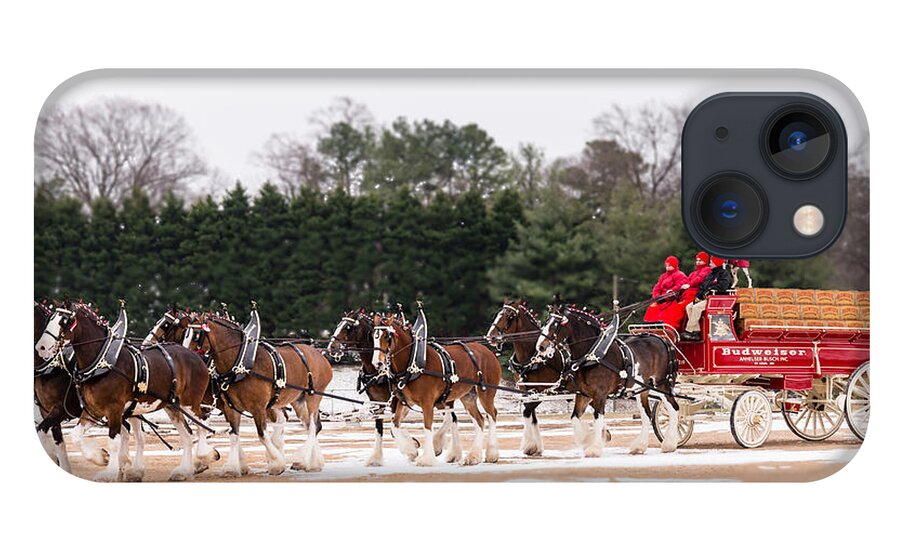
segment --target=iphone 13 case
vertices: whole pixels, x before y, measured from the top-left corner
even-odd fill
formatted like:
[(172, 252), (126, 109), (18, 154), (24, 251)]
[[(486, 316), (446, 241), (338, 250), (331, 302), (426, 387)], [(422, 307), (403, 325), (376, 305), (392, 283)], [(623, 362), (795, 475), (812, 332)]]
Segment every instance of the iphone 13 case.
[[(34, 195), (34, 413), (39, 437), (52, 462), (75, 476), (100, 481), (312, 481), (703, 480), (810, 481), (834, 474), (851, 460), (865, 438), (869, 409), (869, 129), (853, 93), (828, 76), (808, 71), (765, 71), (197, 71), (103, 70), (75, 76), (50, 93), (36, 125)], [(832, 233), (813, 256), (749, 256), (718, 241), (741, 227), (744, 243), (780, 225), (796, 244)], [(826, 174), (846, 180), (846, 191), (834, 194), (837, 217), (814, 198), (793, 200)], [(695, 168), (710, 163), (725, 171), (745, 149), (755, 169), (709, 175)], [(762, 119), (730, 104), (735, 97), (762, 105)], [(734, 178), (753, 183), (748, 197), (727, 188)]]

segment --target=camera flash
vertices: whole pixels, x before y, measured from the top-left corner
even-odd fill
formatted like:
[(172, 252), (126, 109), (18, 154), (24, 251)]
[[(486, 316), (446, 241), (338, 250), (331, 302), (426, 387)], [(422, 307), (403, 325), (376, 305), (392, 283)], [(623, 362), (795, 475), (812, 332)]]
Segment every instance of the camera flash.
[(801, 235), (805, 237), (812, 237), (818, 234), (824, 228), (824, 215), (820, 208), (813, 205), (808, 204), (800, 207), (795, 211), (793, 218), (793, 225), (795, 230)]

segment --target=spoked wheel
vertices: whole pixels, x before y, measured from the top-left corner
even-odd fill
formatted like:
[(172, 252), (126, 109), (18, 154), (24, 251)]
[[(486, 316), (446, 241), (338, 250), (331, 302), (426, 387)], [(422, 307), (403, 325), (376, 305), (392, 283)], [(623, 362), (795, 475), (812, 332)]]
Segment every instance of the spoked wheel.
[(828, 438), (837, 432), (844, 418), (842, 403), (845, 387), (843, 378), (827, 377), (813, 380), (812, 388), (807, 391), (797, 391), (787, 390), (783, 391), (782, 404), (782, 413), (788, 426), (797, 436), (810, 441), (820, 441)]
[(870, 401), (869, 396), (869, 362), (866, 362), (854, 371), (848, 383), (844, 409), (849, 427), (854, 434), (861, 440), (865, 439), (869, 418)]
[(732, 435), (737, 443), (744, 448), (755, 448), (762, 445), (767, 439), (771, 430), (772, 418), (772, 408), (767, 396), (758, 390), (748, 390), (739, 395), (735, 400), (731, 410), (730, 423)]
[[(679, 400), (678, 425), (678, 441), (677, 446), (680, 447), (687, 443), (692, 435), (694, 427), (694, 422), (692, 416), (687, 415), (690, 409), (689, 403)], [(666, 431), (670, 422), (668, 412), (662, 401), (657, 401), (654, 406), (652, 412), (652, 427), (655, 435), (660, 442), (663, 442)]]

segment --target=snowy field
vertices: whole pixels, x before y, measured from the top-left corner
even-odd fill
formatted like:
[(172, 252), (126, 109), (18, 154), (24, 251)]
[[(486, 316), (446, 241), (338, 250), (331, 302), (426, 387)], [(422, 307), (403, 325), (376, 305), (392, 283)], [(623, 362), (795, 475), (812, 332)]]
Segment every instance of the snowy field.
[[(658, 441), (651, 431), (649, 448), (644, 455), (628, 455), (628, 446), (639, 433), (640, 423), (634, 419), (627, 401), (616, 405), (623, 410), (608, 414), (607, 421), (612, 437), (601, 458), (586, 458), (574, 442), (567, 401), (546, 402), (539, 411), (544, 448), (542, 456), (526, 456), (519, 450), (523, 427), (519, 413), (521, 408), (514, 395), (505, 393), (497, 401), (501, 414), (497, 429), (500, 449), (499, 463), (466, 466), (445, 462), (441, 455), (434, 467), (417, 467), (396, 449), (387, 423), (384, 442), (384, 458), (382, 467), (366, 467), (374, 443), (375, 427), (372, 419), (361, 419), (357, 405), (341, 401), (323, 402), (322, 408), (328, 417), (319, 438), (326, 461), (324, 471), (311, 473), (288, 468), (284, 473), (275, 476), (267, 474), (264, 449), (257, 439), (253, 422), (243, 418), (240, 439), (250, 462), (250, 474), (232, 480), (263, 481), (574, 481), (596, 481), (669, 480), (692, 481), (730, 480), (743, 481), (811, 481), (832, 475), (851, 460), (861, 445), (845, 426), (826, 442), (807, 442), (792, 434), (779, 414), (774, 415), (772, 432), (765, 446), (751, 450), (740, 448), (732, 438), (727, 416), (698, 418), (691, 441), (673, 453), (662, 453)], [(145, 481), (163, 481), (178, 463), (180, 450), (169, 450), (156, 436), (148, 432), (145, 456), (147, 467)], [(221, 415), (213, 414), (209, 423), (217, 432), (209, 441), (223, 456), (207, 470), (194, 476), (197, 481), (214, 481), (224, 479), (220, 474), (229, 450), (227, 426)], [(306, 429), (295, 419), (284, 427), (287, 459), (306, 441)], [(355, 398), (356, 371), (337, 371), (329, 391)], [(73, 474), (90, 479), (100, 468), (85, 461), (68, 441)], [(462, 447), (466, 453), (474, 435), (472, 422), (460, 406), (459, 415)], [(160, 424), (160, 432), (173, 446), (178, 444), (177, 436), (161, 412), (150, 416)], [(420, 415), (413, 412), (404, 426), (418, 441), (424, 439)], [(106, 442), (105, 429), (95, 428), (88, 433), (102, 444)], [(437, 416), (436, 427), (443, 417)]]

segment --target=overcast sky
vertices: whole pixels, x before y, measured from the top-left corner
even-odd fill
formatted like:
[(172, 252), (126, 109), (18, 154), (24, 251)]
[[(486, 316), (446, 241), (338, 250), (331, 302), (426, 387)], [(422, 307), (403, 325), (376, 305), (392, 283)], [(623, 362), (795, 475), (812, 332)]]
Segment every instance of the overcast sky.
[[(457, 124), (478, 123), (503, 147), (511, 150), (528, 141), (544, 148), (548, 158), (576, 155), (592, 136), (592, 119), (616, 104), (629, 108), (652, 102), (692, 105), (717, 92), (743, 90), (809, 90), (829, 100), (848, 121), (848, 110), (856, 110), (855, 99), (840, 96), (826, 84), (806, 76), (780, 80), (777, 85), (753, 75), (707, 75), (701, 78), (673, 75), (658, 77), (627, 75), (613, 78), (581, 75), (558, 76), (553, 78), (509, 75), (500, 77), (420, 75), (342, 76), (333, 74), (305, 75), (296, 73), (220, 73), (124, 72), (111, 70), (78, 76), (51, 94), (50, 103), (85, 103), (102, 98), (120, 96), (166, 105), (183, 116), (194, 132), (198, 151), (229, 185), (238, 179), (254, 191), (269, 173), (252, 159), (274, 132), (289, 132), (312, 142), (313, 125), (309, 121), (310, 115), (332, 103), (337, 97), (346, 96), (367, 106), (378, 124), (386, 124), (401, 116), (414, 119), (450, 120)], [(860, 133), (859, 119), (850, 114), (848, 129), (852, 144)]]

